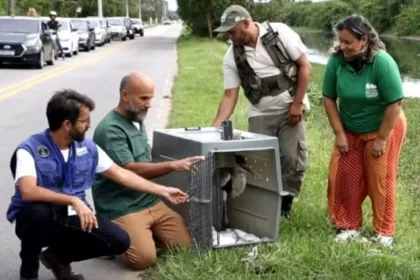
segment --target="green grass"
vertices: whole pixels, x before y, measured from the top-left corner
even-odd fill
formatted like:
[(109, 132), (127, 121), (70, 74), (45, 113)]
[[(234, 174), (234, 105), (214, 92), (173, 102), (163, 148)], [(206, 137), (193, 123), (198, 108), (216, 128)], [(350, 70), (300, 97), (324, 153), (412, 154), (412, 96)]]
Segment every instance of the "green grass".
[[(313, 65), (309, 94), (312, 104), (312, 110), (307, 116), (307, 121), (310, 156), (310, 164), (301, 195), (293, 209), (293, 219), (281, 223), (279, 239), (276, 243), (259, 246), (259, 257), (249, 264), (240, 261), (249, 252), (249, 248), (233, 248), (213, 251), (197, 258), (188, 252), (173, 253), (160, 258), (150, 275), (151, 279), (185, 280), (190, 279), (342, 279), (420, 279), (420, 236), (419, 232), (420, 220), (420, 196), (419, 177), (420, 165), (419, 156), (420, 148), (416, 147), (420, 140), (420, 100), (406, 100), (404, 107), (408, 120), (408, 132), (400, 163), (397, 212), (397, 233), (393, 250), (372, 245), (350, 244), (337, 244), (333, 242), (334, 232), (327, 217), (327, 206), (326, 194), (328, 166), (334, 138), (327, 119), (320, 102), (320, 89), (324, 68), (320, 65)], [(178, 41), (179, 59), (179, 73), (173, 89), (173, 104), (169, 127), (210, 126), (214, 118), (223, 92), (222, 59), (227, 46), (220, 42), (194, 38), (184, 35)], [(234, 127), (238, 129), (247, 130), (246, 101), (242, 94), (239, 103), (232, 118)], [(370, 203), (367, 198), (364, 207), (364, 222), (363, 233), (367, 235), (372, 233)]]

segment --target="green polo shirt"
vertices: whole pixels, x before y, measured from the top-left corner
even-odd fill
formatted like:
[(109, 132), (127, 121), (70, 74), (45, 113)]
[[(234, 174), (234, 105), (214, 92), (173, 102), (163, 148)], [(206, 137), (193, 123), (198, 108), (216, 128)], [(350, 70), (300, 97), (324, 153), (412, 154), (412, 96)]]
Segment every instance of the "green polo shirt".
[(344, 127), (351, 132), (360, 133), (367, 133), (379, 130), (383, 119), (385, 111), (388, 105), (402, 99), (403, 95), (402, 83), (399, 70), (397, 65), (393, 58), (386, 52), (381, 50), (376, 54), (371, 62), (366, 63), (360, 71), (356, 72), (353, 67), (346, 62), (341, 55), (332, 55), (329, 59), (326, 67), (323, 84), (323, 95), (328, 98), (339, 99), (339, 114)]
[[(114, 110), (111, 110), (99, 124), (95, 130), (93, 138), (94, 142), (102, 148), (116, 164), (122, 167), (131, 162), (150, 162), (150, 150), (147, 141), (147, 135), (143, 124), (140, 124), (140, 130), (130, 121)], [(92, 187), (92, 191), (95, 208), (98, 214), (109, 218), (114, 219), (127, 214), (139, 211), (152, 206), (161, 200), (159, 197), (151, 194), (137, 191), (121, 186), (97, 173), (96, 181)]]

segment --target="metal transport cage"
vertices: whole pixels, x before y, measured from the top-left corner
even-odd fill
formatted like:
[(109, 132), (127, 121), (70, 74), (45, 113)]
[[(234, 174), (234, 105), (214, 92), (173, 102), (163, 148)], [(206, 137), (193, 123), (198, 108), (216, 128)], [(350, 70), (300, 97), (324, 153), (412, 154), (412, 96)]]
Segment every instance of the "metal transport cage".
[[(176, 160), (191, 156), (202, 155), (205, 159), (196, 163), (190, 172), (173, 172), (154, 180), (158, 183), (179, 188), (190, 195), (190, 201), (182, 205), (167, 204), (183, 217), (190, 231), (193, 243), (198, 248), (206, 250), (275, 241), (278, 237), (280, 222), (282, 182), (281, 177), (278, 138), (232, 129), (218, 128), (212, 127), (196, 128), (157, 129), (153, 134), (152, 157), (154, 162)], [(222, 231), (222, 192), (220, 188), (220, 175), (219, 168), (233, 166), (235, 153), (243, 156), (255, 175), (247, 174), (246, 179), (246, 187), (243, 193), (237, 197), (227, 200), (227, 213), (230, 223), (230, 228)]]

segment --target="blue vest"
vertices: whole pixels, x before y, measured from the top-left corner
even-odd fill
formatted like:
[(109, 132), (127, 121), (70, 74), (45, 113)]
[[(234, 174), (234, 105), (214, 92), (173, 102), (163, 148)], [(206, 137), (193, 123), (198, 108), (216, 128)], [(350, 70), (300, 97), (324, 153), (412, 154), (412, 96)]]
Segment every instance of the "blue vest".
[[(53, 140), (48, 129), (40, 133), (31, 136), (21, 143), (15, 151), (11, 159), (10, 166), (13, 176), (15, 178), (16, 162), (16, 151), (21, 148), (29, 152), (34, 159), (37, 176), (37, 185), (59, 193), (76, 196), (83, 200), (88, 206), (85, 191), (91, 187), (95, 179), (96, 168), (98, 163), (98, 153), (96, 145), (92, 140), (86, 139), (82, 142), (73, 142), (70, 147), (68, 161), (65, 162), (61, 152)], [(9, 222), (13, 222), (21, 207), (29, 203), (24, 201), (19, 190), (18, 186), (15, 186), (15, 193), (11, 200), (11, 203), (7, 212), (7, 218)]]

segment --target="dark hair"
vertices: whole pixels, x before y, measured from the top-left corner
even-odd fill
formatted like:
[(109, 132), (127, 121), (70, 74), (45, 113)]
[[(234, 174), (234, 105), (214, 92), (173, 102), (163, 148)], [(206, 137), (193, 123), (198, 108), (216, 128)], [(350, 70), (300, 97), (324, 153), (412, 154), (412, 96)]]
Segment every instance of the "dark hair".
[(49, 127), (51, 131), (55, 131), (59, 129), (64, 121), (68, 120), (74, 125), (79, 116), (81, 107), (87, 107), (91, 111), (93, 111), (95, 107), (95, 104), (93, 100), (87, 96), (81, 94), (74, 90), (70, 89), (65, 89), (56, 92), (51, 98), (48, 103), (46, 112), (48, 121)]
[[(377, 32), (374, 28), (366, 18), (360, 15), (353, 15), (346, 18), (335, 26), (335, 30), (338, 31), (346, 30), (350, 32), (359, 40), (366, 36), (368, 45), (367, 50), (364, 54), (362, 58), (365, 60), (372, 60), (373, 56), (380, 50), (386, 50), (385, 44), (381, 40)], [(340, 47), (340, 43), (336, 40), (331, 50), (332, 54), (336, 54), (341, 52)]]

